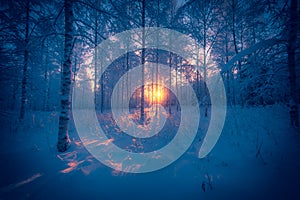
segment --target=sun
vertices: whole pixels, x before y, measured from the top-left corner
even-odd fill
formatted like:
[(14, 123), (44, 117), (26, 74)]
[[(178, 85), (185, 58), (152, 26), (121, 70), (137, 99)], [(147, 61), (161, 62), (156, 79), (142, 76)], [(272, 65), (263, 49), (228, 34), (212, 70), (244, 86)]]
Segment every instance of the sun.
[(154, 102), (157, 103), (162, 103), (163, 97), (163, 92), (161, 88), (157, 89), (158, 90), (154, 89), (153, 94), (154, 92)]
[(162, 96), (162, 92), (160, 91), (156, 91), (156, 94), (155, 94), (157, 98), (160, 98)]
[(164, 102), (165, 100), (165, 94), (163, 86), (157, 85), (147, 85), (149, 86), (145, 87), (145, 98), (148, 103), (152, 104), (156, 104), (156, 103), (160, 104)]

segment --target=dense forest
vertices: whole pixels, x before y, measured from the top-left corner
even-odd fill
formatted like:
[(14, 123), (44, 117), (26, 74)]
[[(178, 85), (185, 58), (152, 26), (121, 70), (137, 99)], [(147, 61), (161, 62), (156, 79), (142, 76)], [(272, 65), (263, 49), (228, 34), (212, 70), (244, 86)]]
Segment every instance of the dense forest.
[[(207, 70), (212, 65), (221, 71), (227, 89), (228, 105), (240, 104), (245, 105), (262, 105), (278, 103), (286, 103), (292, 98), (296, 102), (298, 98), (296, 87), (297, 70), (295, 66), (300, 62), (298, 53), (299, 45), (297, 26), (299, 9), (297, 9), (297, 1), (193, 1), (184, 2), (176, 1), (150, 1), (143, 4), (138, 1), (72, 1), (67, 4), (59, 1), (2, 1), (1, 9), (1, 89), (1, 105), (3, 110), (20, 110), (20, 119), (27, 110), (47, 110), (60, 109), (60, 81), (62, 69), (66, 61), (64, 57), (64, 43), (65, 37), (70, 37), (71, 45), (70, 59), (71, 79), (76, 75), (76, 71), (83, 64), (86, 54), (94, 49), (100, 42), (113, 35), (122, 31), (143, 26), (149, 27), (154, 26), (173, 29), (189, 35), (201, 44), (203, 63), (196, 63)], [(277, 41), (270, 45), (263, 46), (237, 60), (226, 71), (221, 69), (231, 58), (255, 44), (272, 38)], [(71, 24), (69, 32), (65, 33), (64, 24), (69, 20)], [(72, 7), (69, 18), (64, 11), (66, 5)], [(143, 8), (145, 13), (144, 25), (142, 23), (142, 14)], [(128, 63), (134, 62), (134, 58), (130, 55)], [(129, 66), (123, 66), (122, 70), (126, 70)], [(112, 80), (106, 79), (102, 81), (106, 83)], [(201, 73), (201, 77), (207, 76)]]
[[(117, 33), (134, 28), (145, 27), (160, 27), (172, 29), (188, 35), (195, 39), (200, 44), (199, 51), (199, 63), (193, 63), (204, 70), (193, 76), (189, 74), (191, 66), (184, 66), (175, 56), (167, 61), (168, 55), (159, 52), (160, 61), (170, 62), (170, 67), (188, 74), (198, 92), (200, 79), (205, 80), (209, 71), (218, 70), (222, 75), (226, 89), (228, 105), (241, 105), (245, 106), (268, 105), (279, 103), (299, 102), (299, 84), (296, 80), (300, 73), (296, 66), (299, 64), (299, 33), (298, 29), (299, 11), (296, 0), (290, 1), (193, 1), (68, 1), (41, 1), (28, 0), (24, 1), (1, 1), (1, 110), (11, 112), (19, 111), (20, 120), (29, 110), (61, 110), (61, 85), (72, 85), (78, 70), (98, 44)], [(118, 76), (136, 65), (139, 61), (138, 54), (130, 54), (114, 63), (115, 67), (110, 69), (101, 80), (101, 87), (95, 88), (99, 95), (99, 107), (103, 109), (110, 106), (109, 101), (106, 97), (111, 91), (112, 84)], [(232, 58), (259, 43), (263, 43), (258, 47), (241, 55), (225, 69), (224, 67)], [(155, 52), (146, 52), (145, 60), (156, 62)]]

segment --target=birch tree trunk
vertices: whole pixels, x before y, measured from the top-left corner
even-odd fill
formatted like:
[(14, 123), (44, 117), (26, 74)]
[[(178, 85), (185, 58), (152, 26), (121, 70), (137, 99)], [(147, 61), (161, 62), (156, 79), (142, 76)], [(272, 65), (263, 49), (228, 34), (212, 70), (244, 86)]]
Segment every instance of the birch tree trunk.
[(57, 148), (59, 152), (63, 152), (67, 150), (70, 145), (70, 141), (68, 133), (68, 124), (70, 116), (70, 112), (71, 90), (71, 62), (72, 44), (73, 38), (72, 34), (73, 18), (72, 4), (72, 0), (65, 0), (64, 4), (65, 8), (65, 30), (64, 53), (64, 61), (62, 70), (61, 83), (61, 107), (59, 119), (59, 124), (58, 139)]

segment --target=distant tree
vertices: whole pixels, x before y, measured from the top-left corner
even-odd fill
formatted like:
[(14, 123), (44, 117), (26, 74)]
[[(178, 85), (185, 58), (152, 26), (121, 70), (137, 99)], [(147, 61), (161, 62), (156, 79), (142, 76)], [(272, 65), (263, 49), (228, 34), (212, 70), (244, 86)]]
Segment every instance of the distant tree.
[(291, 0), (290, 3), (290, 11), (288, 28), (289, 32), (288, 44), (287, 48), (288, 58), (288, 66), (289, 72), (290, 86), (290, 90), (291, 100), (294, 104), (295, 105), (291, 105), (291, 119), (292, 123), (295, 122), (294, 125), (298, 127), (299, 125), (299, 112), (297, 103), (298, 103), (297, 95), (296, 70), (296, 48), (297, 40), (298, 22), (299, 18), (298, 13), (298, 4), (297, 0)]
[(24, 119), (25, 110), (26, 100), (27, 100), (26, 97), (27, 76), (28, 62), (28, 57), (29, 49), (28, 51), (29, 37), (29, 20), (30, 6), (30, 2), (31, 1), (27, 0), (25, 10), (26, 10), (25, 23), (25, 41), (24, 46), (25, 44), (24, 53), (24, 57), (23, 70), (22, 84), (21, 103), (20, 114), (20, 118), (21, 120)]
[(143, 28), (142, 33), (142, 49), (141, 56), (142, 74), (142, 78), (141, 95), (141, 108), (140, 121), (143, 123), (145, 120), (145, 110), (144, 112), (145, 104), (145, 100), (144, 93), (145, 95), (144, 87), (145, 89), (144, 85), (145, 81), (144, 82), (145, 71), (144, 67), (145, 61), (145, 41), (145, 36), (146, 14), (146, 0), (142, 0), (142, 10), (141, 8), (142, 16), (142, 20), (141, 27)]

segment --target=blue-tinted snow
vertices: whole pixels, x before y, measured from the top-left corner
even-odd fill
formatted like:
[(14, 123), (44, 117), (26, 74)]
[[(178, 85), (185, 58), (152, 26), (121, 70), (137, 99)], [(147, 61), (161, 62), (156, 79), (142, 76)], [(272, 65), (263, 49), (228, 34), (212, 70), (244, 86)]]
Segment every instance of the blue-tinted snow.
[(28, 114), (25, 125), (14, 128), (13, 120), (2, 119), (2, 135), (0, 151), (1, 160), (0, 181), (0, 199), (134, 199), (225, 199), (295, 199), (300, 198), (299, 186), (300, 182), (300, 133), (294, 128), (289, 126), (288, 108), (280, 105), (266, 107), (257, 107), (251, 108), (229, 107), (225, 124), (221, 137), (211, 153), (204, 159), (197, 159), (198, 151), (200, 146), (204, 124), (210, 121), (202, 116), (199, 133), (188, 151), (178, 160), (169, 166), (161, 170), (144, 174), (128, 174), (112, 170), (93, 158), (84, 148), (72, 124), (70, 130), (70, 136), (72, 140), (72, 147), (66, 153), (58, 153), (55, 146), (57, 135), (58, 114), (54, 112), (43, 113), (39, 112)]

